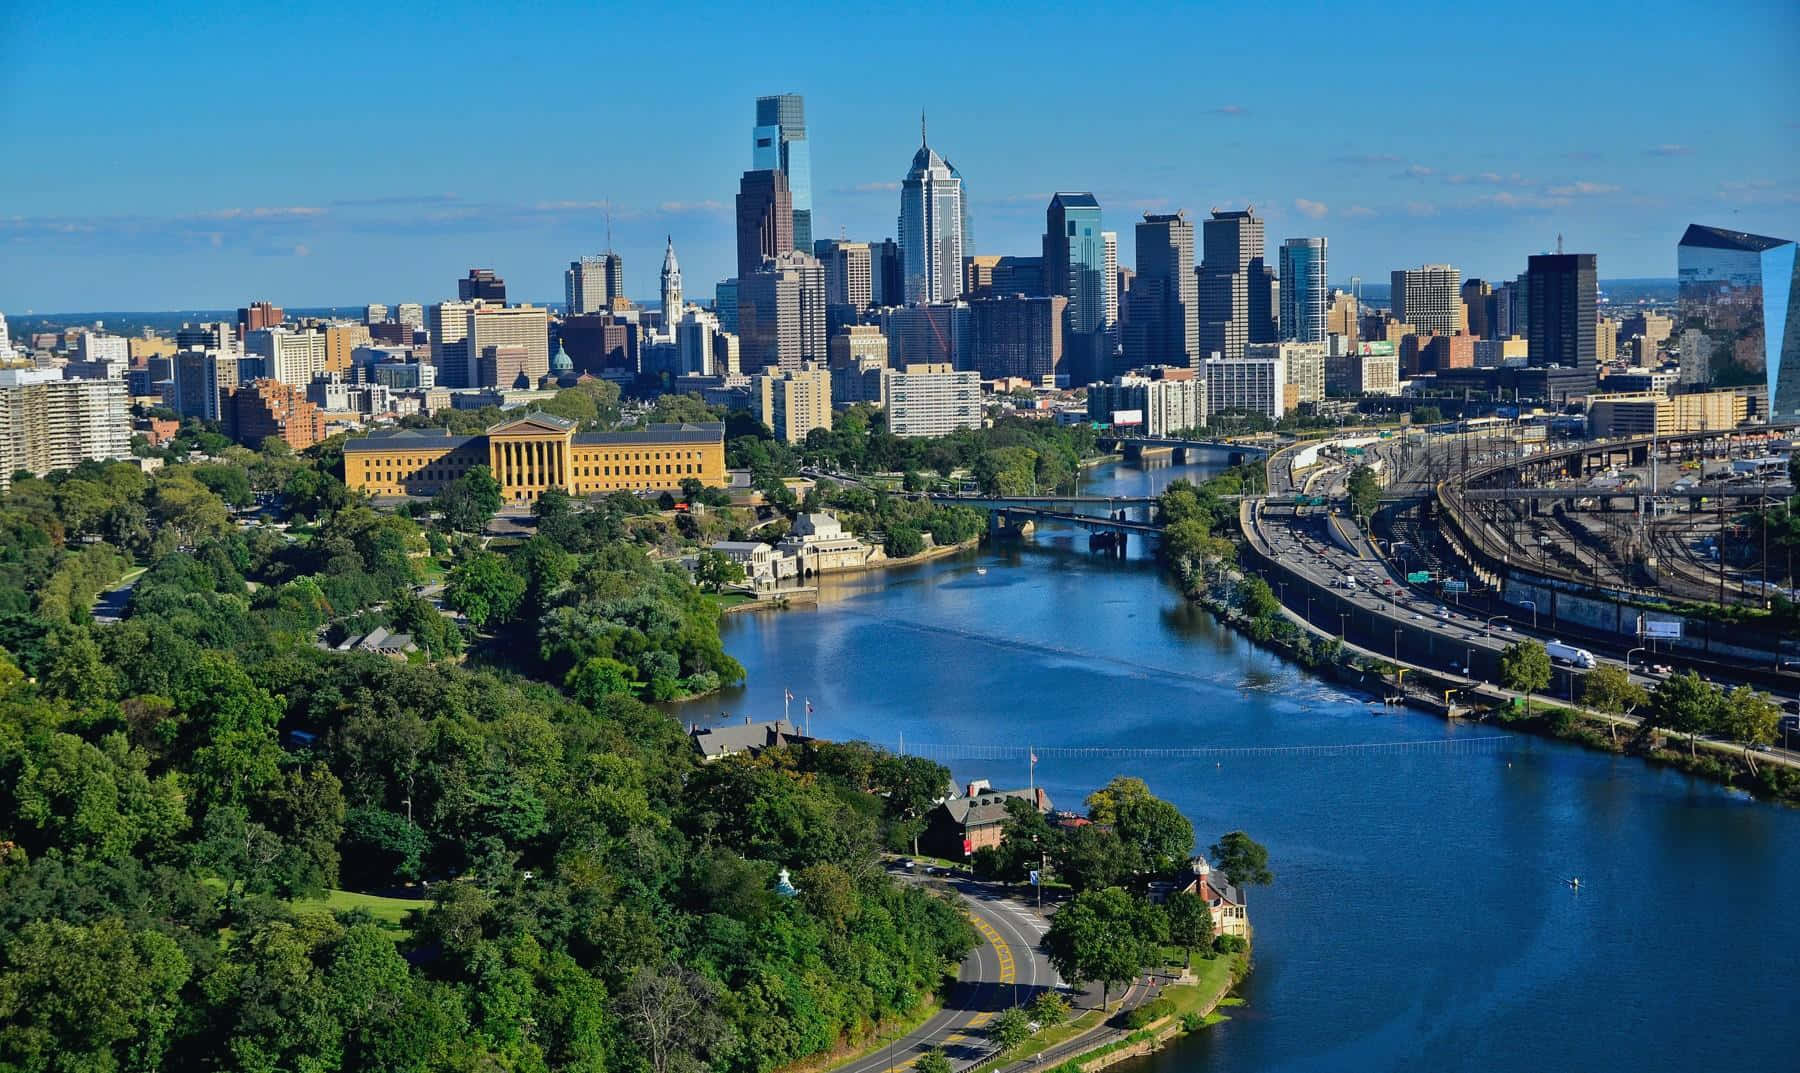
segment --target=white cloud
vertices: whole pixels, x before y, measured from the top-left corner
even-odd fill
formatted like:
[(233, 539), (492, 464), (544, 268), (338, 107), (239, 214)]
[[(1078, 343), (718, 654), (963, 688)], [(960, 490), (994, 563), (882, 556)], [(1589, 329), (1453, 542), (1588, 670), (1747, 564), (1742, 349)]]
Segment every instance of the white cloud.
[(1436, 205), (1421, 201), (1412, 201), (1405, 204), (1408, 214), (1417, 217), (1423, 217), (1434, 216), (1438, 214), (1438, 209)]
[(1559, 197), (1582, 196), (1593, 196), (1616, 193), (1622, 189), (1616, 185), (1583, 180), (1547, 188), (1546, 193)]
[(1403, 175), (1407, 177), (1420, 178), (1428, 177), (1436, 174), (1436, 169), (1428, 166), (1416, 164), (1411, 164), (1404, 170)]
[(1376, 211), (1366, 206), (1358, 205), (1353, 205), (1342, 211), (1341, 215), (1347, 218), (1361, 218), (1372, 217), (1376, 215)]
[(712, 213), (723, 211), (725, 207), (722, 202), (712, 199), (707, 199), (698, 201), (664, 201), (658, 207), (659, 211), (666, 214)]
[(1328, 214), (1328, 207), (1323, 203), (1303, 198), (1297, 198), (1294, 202), (1295, 210), (1312, 219), (1320, 219)]

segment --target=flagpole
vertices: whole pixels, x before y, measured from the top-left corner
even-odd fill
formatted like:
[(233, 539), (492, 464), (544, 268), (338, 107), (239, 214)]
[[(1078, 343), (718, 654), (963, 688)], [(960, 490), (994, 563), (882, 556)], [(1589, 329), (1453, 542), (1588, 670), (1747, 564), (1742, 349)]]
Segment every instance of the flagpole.
[(1034, 746), (1028, 745), (1028, 752), (1029, 788), (1035, 792), (1035, 767), (1036, 759)]
[(792, 697), (791, 690), (784, 686), (784, 722), (788, 722), (790, 713), (789, 710)]

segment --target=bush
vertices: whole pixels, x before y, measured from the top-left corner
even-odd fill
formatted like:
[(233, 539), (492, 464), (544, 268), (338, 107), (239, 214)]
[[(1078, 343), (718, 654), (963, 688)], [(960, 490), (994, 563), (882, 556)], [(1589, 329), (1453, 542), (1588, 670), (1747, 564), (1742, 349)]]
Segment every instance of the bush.
[(1175, 1005), (1168, 997), (1159, 997), (1129, 1011), (1125, 1017), (1126, 1028), (1141, 1029), (1156, 1021), (1174, 1014)]
[(1214, 941), (1214, 949), (1220, 954), (1232, 954), (1239, 953), (1247, 949), (1247, 945), (1243, 937), (1231, 935), (1220, 935)]
[(887, 555), (894, 558), (904, 558), (920, 554), (924, 549), (924, 540), (918, 530), (909, 526), (898, 525), (889, 529), (884, 544), (884, 549)]
[(1185, 1032), (1194, 1032), (1206, 1026), (1206, 1015), (1196, 1011), (1191, 1011), (1182, 1015), (1181, 1022), (1182, 1027)]

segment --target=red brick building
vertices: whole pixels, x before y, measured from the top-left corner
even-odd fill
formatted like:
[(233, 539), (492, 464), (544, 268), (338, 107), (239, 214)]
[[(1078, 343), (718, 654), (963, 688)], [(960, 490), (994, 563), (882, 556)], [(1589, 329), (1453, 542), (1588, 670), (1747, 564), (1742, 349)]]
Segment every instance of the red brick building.
[(325, 421), (322, 409), (306, 399), (304, 389), (272, 379), (260, 379), (230, 392), (224, 406), (229, 433), (240, 443), (254, 448), (270, 435), (281, 439), (296, 451), (312, 446), (325, 438)]

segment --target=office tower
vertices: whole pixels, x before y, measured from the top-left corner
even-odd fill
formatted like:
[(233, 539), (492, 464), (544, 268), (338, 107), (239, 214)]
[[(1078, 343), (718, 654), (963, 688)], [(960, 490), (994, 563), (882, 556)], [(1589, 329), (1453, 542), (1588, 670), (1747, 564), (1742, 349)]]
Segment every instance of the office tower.
[(1327, 239), (1323, 237), (1288, 238), (1279, 249), (1280, 279), (1280, 334), (1282, 339), (1304, 342), (1322, 342), (1327, 333), (1328, 290)]
[(1263, 322), (1270, 315), (1270, 278), (1263, 264), (1264, 224), (1250, 208), (1239, 212), (1214, 210), (1202, 226), (1202, 263), (1199, 269), (1198, 296), (1200, 307), (1199, 348), (1203, 355), (1218, 354), (1231, 360), (1242, 356), (1244, 346), (1269, 332)]
[(827, 356), (824, 273), (821, 264), (811, 256), (788, 250), (738, 280), (737, 320), (744, 371), (755, 372), (771, 366), (792, 370), (809, 361), (823, 363)]
[(325, 437), (324, 414), (320, 407), (308, 399), (302, 387), (269, 379), (260, 379), (228, 393), (226, 424), (229, 434), (240, 443), (256, 447), (269, 437), (278, 438), (297, 451), (313, 446)]
[(1207, 393), (1207, 412), (1209, 419), (1230, 412), (1254, 413), (1278, 421), (1285, 413), (1287, 374), (1284, 358), (1278, 354), (1270, 356), (1227, 358), (1219, 357), (1209, 358), (1204, 364)]
[(681, 272), (672, 243), (672, 236), (666, 236), (665, 257), (661, 272), (661, 285), (662, 321), (664, 333), (672, 337), (675, 325), (682, 315), (684, 305)]
[(284, 310), (266, 301), (259, 301), (247, 307), (240, 307), (237, 311), (237, 321), (236, 338), (241, 340), (247, 338), (249, 332), (278, 326), (283, 323), (285, 316)]
[(902, 186), (898, 226), (904, 278), (904, 301), (908, 304), (928, 304), (952, 300), (961, 293), (963, 259), (967, 237), (962, 179), (945, 159), (931, 149), (925, 139), (922, 119), (922, 141)]
[(898, 241), (892, 239), (885, 239), (878, 243), (871, 243), (871, 292), (870, 303), (872, 307), (896, 306), (905, 303), (905, 287), (904, 261)]
[(1277, 343), (1247, 344), (1246, 359), (1279, 358), (1284, 372), (1284, 410), (1293, 410), (1303, 404), (1317, 403), (1326, 397), (1326, 343), (1288, 341)]
[(217, 350), (186, 350), (176, 353), (171, 369), (174, 391), (170, 404), (179, 414), (214, 422), (223, 421), (221, 405), (223, 393), (236, 388), (239, 383), (239, 356)]
[(425, 330), (425, 320), (424, 307), (419, 303), (402, 302), (394, 305), (393, 318), (394, 323), (406, 326), (414, 330)]
[(1194, 269), (1194, 227), (1185, 214), (1145, 214), (1144, 220), (1136, 225), (1136, 272), (1129, 298), (1128, 329), (1123, 332), (1126, 363), (1131, 366), (1166, 365), (1195, 365), (1199, 357), (1199, 322), (1198, 281)]
[(12, 345), (8, 328), (3, 313), (0, 313), (0, 359), (6, 359), (12, 357)]
[(496, 275), (492, 270), (471, 268), (465, 278), (458, 280), (458, 298), (462, 301), (479, 301), (502, 305), (506, 304), (506, 289), (504, 280)]
[(756, 170), (743, 173), (736, 201), (737, 254), (738, 278), (742, 279), (759, 269), (765, 258), (773, 258), (794, 250), (791, 195), (786, 174), (778, 170)]
[(1102, 330), (1106, 324), (1106, 264), (1100, 205), (1090, 192), (1061, 192), (1054, 194), (1046, 211), (1046, 227), (1042, 242), (1047, 293), (1068, 297), (1065, 313), (1069, 330), (1087, 335)]
[(889, 432), (898, 437), (931, 437), (947, 435), (955, 430), (980, 427), (984, 415), (979, 374), (973, 371), (958, 371), (948, 364), (915, 364), (883, 372), (883, 392)]
[(79, 338), (76, 350), (77, 359), (85, 362), (106, 363), (118, 362), (128, 364), (130, 360), (130, 350), (128, 341), (125, 337), (94, 332), (86, 332)]
[(885, 308), (880, 317), (880, 326), (889, 343), (889, 365), (920, 364), (950, 364), (958, 368), (969, 368), (972, 363), (972, 311), (968, 302), (927, 304)]
[(1065, 333), (1069, 300), (1066, 296), (1030, 297), (993, 291), (969, 301), (972, 357), (969, 362), (982, 378), (1023, 377), (1038, 383), (1079, 383), (1065, 364), (1066, 354)]
[(719, 317), (722, 329), (735, 334), (739, 331), (738, 314), (738, 279), (721, 280), (715, 287), (714, 313)]
[(1465, 312), (1466, 329), (1469, 334), (1485, 339), (1494, 339), (1496, 326), (1494, 291), (1490, 284), (1478, 278), (1472, 278), (1463, 282), (1460, 293)]
[(560, 344), (572, 358), (574, 371), (614, 379), (630, 379), (636, 376), (640, 368), (639, 333), (636, 324), (621, 316), (605, 313), (597, 313), (563, 319), (561, 324)]
[(833, 406), (847, 406), (858, 402), (883, 403), (882, 374), (888, 367), (888, 348), (886, 338), (877, 326), (857, 324), (848, 326), (844, 332), (832, 337), (829, 346)]
[(751, 389), (758, 420), (769, 427), (777, 438), (789, 443), (802, 443), (813, 428), (830, 430), (832, 426), (831, 377), (829, 369), (820, 363), (808, 361), (795, 368), (767, 368), (756, 375)]
[(528, 305), (512, 307), (476, 305), (467, 310), (465, 338), (468, 357), (467, 386), (475, 387), (496, 386), (481, 382), (479, 364), (488, 348), (513, 345), (524, 348), (520, 372), (533, 383), (549, 373), (548, 310)]
[(1191, 368), (1158, 367), (1155, 375), (1123, 375), (1115, 377), (1110, 383), (1096, 383), (1088, 386), (1087, 413), (1090, 420), (1136, 429), (1149, 436), (1168, 436), (1203, 426), (1205, 422), (1206, 385)]
[(447, 301), (431, 305), (427, 310), (425, 326), (430, 338), (432, 364), (436, 367), (436, 381), (438, 385), (449, 388), (465, 388), (476, 386), (469, 380), (470, 358), (467, 342), (468, 316), (475, 303), (460, 301)]
[(222, 321), (195, 325), (185, 324), (175, 332), (175, 343), (177, 350), (190, 349), (215, 349), (241, 353), (242, 336), (238, 334), (233, 323)]
[(608, 285), (608, 258), (601, 256), (584, 256), (570, 264), (564, 274), (565, 284), (565, 312), (569, 315), (581, 315), (599, 312), (608, 309), (612, 293)]
[(791, 198), (791, 248), (809, 252), (813, 247), (812, 209), (813, 205), (809, 145), (806, 134), (803, 98), (799, 93), (759, 97), (756, 102), (756, 122), (753, 141), (753, 167), (760, 171), (778, 170), (786, 175)]
[(1397, 347), (1385, 341), (1359, 342), (1349, 341), (1340, 352), (1328, 353), (1325, 365), (1327, 397), (1354, 397), (1362, 395), (1393, 395), (1399, 392), (1399, 371)]
[(1351, 341), (1357, 339), (1359, 330), (1359, 304), (1352, 294), (1342, 291), (1333, 291), (1327, 310), (1327, 334), (1343, 336)]
[(1596, 360), (1599, 365), (1606, 365), (1615, 362), (1618, 356), (1618, 343), (1619, 321), (1601, 316), (1596, 327)]
[(277, 327), (252, 330), (246, 338), (245, 348), (247, 353), (262, 358), (264, 376), (302, 387), (326, 372), (326, 341), (323, 332), (299, 331)]
[(844, 307), (860, 313), (870, 307), (873, 294), (873, 264), (870, 243), (828, 239), (815, 242), (815, 253), (825, 272), (826, 300), (829, 307)]
[(1104, 270), (1103, 285), (1105, 289), (1104, 308), (1104, 319), (1108, 332), (1116, 332), (1120, 314), (1120, 301), (1118, 251), (1118, 237), (1116, 232), (1106, 230), (1102, 235)]
[(131, 458), (131, 426), (126, 382), (117, 379), (65, 380), (60, 369), (38, 368), (0, 368), (0, 493), (10, 488), (14, 473), (23, 470), (38, 476), (73, 467), (87, 460), (126, 459)]
[(388, 317), (388, 307), (384, 304), (372, 303), (365, 306), (362, 322), (365, 326), (372, 326), (386, 321)]
[[(1740, 368), (1763, 373), (1770, 400), (1769, 424), (1788, 425), (1800, 419), (1800, 262), (1795, 241), (1691, 224), (1677, 246), (1680, 308), (1687, 327), (1703, 329), (1711, 337), (1715, 353), (1722, 351)], [(1721, 370), (1715, 367), (1708, 374), (1716, 377)]]
[(373, 342), (368, 326), (360, 323), (328, 323), (322, 329), (325, 345), (325, 361), (324, 372), (346, 374), (352, 367), (354, 350), (360, 346), (365, 346)]
[(989, 292), (996, 295), (1021, 295), (1029, 297), (1047, 297), (1050, 293), (1046, 286), (1045, 263), (1041, 256), (978, 255), (965, 258), (965, 295), (973, 295)]
[(718, 359), (721, 351), (721, 337), (729, 337), (721, 329), (718, 318), (712, 313), (701, 309), (689, 308), (675, 325), (673, 331), (678, 357), (678, 375), (711, 376), (725, 375), (728, 371)]
[(1391, 272), (1391, 299), (1393, 316), (1397, 321), (1412, 325), (1417, 331), (1448, 335), (1456, 333), (1461, 327), (1460, 272), (1448, 264), (1426, 264), (1417, 269), (1399, 270)]
[(1530, 303), (1528, 342), (1528, 357), (1532, 366), (1557, 366), (1585, 370), (1592, 376), (1596, 366), (1597, 300), (1596, 256), (1592, 254), (1551, 254), (1530, 256), (1527, 272)]

